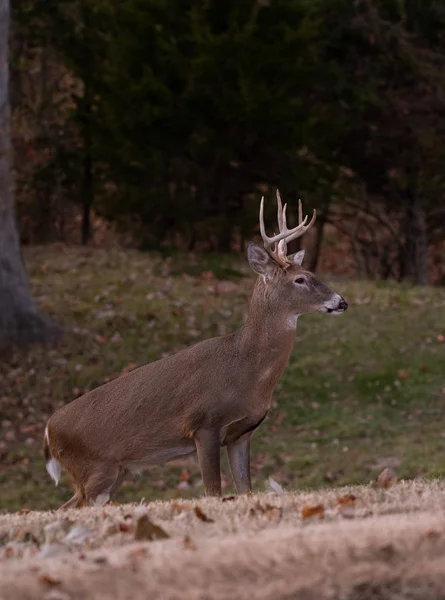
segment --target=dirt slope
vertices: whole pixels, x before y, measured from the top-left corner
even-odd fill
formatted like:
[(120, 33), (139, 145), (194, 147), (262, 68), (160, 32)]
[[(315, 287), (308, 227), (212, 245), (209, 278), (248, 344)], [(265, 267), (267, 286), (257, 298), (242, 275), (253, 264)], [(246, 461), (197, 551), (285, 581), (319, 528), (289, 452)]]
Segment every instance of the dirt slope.
[(97, 598), (180, 600), (243, 599), (365, 600), (402, 599), (439, 600), (445, 597), (445, 483), (402, 482), (387, 490), (359, 487), (313, 493), (265, 494), (228, 500), (203, 499), (196, 502), (157, 502), (152, 504), (111, 506), (59, 513), (47, 512), (14, 513), (0, 516), (0, 600), (67, 600)]

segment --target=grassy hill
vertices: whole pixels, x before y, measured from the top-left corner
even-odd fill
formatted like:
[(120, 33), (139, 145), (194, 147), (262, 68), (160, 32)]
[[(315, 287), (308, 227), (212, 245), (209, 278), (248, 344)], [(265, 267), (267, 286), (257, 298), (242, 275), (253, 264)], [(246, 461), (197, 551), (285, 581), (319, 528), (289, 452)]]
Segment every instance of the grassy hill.
[[(310, 314), (299, 320), (296, 345), (285, 374), (277, 386), (274, 405), (268, 419), (253, 436), (253, 483), (260, 490), (269, 474), (287, 490), (366, 483), (387, 466), (395, 468), (400, 478), (437, 477), (445, 474), (445, 288), (413, 288), (403, 285), (326, 278), (326, 282), (350, 301), (350, 309), (339, 318)], [(56, 489), (45, 472), (40, 445), (46, 420), (57, 407), (125, 371), (206, 338), (232, 331), (241, 325), (254, 280), (245, 262), (221, 256), (160, 256), (124, 250), (109, 251), (52, 246), (25, 250), (33, 291), (42, 309), (65, 325), (67, 332), (58, 348), (36, 348), (25, 355), (13, 354), (0, 362), (0, 508), (8, 510), (55, 508), (72, 495), (67, 476)], [(116, 500), (134, 501), (202, 495), (203, 490), (195, 460), (154, 468), (138, 479), (126, 481)], [(231, 493), (231, 479), (224, 475), (225, 493)]]

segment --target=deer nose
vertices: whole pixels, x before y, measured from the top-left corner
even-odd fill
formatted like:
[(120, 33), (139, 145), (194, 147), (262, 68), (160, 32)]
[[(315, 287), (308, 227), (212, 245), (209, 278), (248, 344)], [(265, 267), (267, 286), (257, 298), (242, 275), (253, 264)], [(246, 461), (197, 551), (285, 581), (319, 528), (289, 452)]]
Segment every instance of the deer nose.
[(348, 305), (347, 301), (343, 298), (342, 298), (338, 306), (338, 309), (343, 311), (347, 310), (348, 306)]

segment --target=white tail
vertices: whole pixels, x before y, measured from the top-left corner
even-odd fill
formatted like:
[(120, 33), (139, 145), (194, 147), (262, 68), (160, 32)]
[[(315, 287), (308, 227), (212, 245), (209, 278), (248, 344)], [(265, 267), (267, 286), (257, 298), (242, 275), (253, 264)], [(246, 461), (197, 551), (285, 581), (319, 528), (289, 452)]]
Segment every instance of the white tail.
[(49, 435), (48, 430), (48, 425), (45, 429), (44, 440), (44, 448), (46, 465), (46, 469), (50, 476), (55, 482), (56, 487), (58, 485), (61, 475), (61, 466), (59, 462), (51, 456), (50, 449)]
[(205, 340), (176, 354), (136, 369), (84, 395), (58, 410), (50, 419), (45, 434), (47, 470), (56, 483), (60, 476), (60, 463), (74, 478), (76, 493), (64, 508), (104, 503), (114, 494), (127, 474), (141, 471), (151, 465), (164, 462), (196, 452), (207, 495), (221, 495), (220, 454), (222, 446), (226, 447), (231, 471), (238, 493), (250, 492), (250, 439), (253, 432), (264, 420), (270, 408), (273, 391), (287, 363), (294, 344), (298, 315), (314, 312), (338, 314), (347, 310), (347, 302), (302, 267), (304, 250), (287, 257), (286, 242), (302, 235), (314, 223), (315, 215), (307, 226), (299, 204), (299, 226), (289, 230), (286, 223), (286, 211), (277, 192), (279, 234), (269, 238), (265, 232), (262, 199), (260, 210), (260, 226), (264, 247), (251, 243), (248, 248), (248, 260), (253, 270), (259, 274), (251, 299), (247, 321), (238, 331), (228, 335)]

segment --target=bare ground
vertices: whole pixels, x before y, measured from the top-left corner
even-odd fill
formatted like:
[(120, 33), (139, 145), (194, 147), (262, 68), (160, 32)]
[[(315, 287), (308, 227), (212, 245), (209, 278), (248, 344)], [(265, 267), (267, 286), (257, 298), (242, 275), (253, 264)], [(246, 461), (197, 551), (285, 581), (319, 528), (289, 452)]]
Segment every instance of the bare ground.
[(20, 512), (0, 516), (0, 600), (67, 600), (95, 598), (193, 600), (225, 599), (384, 600), (408, 599), (439, 600), (445, 597), (445, 482), (399, 482), (389, 490), (370, 486), (352, 487), (308, 493), (262, 494), (225, 500), (207, 499), (98, 507), (64, 512)]

